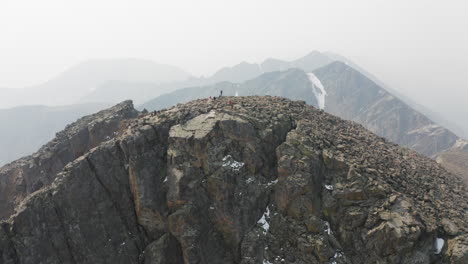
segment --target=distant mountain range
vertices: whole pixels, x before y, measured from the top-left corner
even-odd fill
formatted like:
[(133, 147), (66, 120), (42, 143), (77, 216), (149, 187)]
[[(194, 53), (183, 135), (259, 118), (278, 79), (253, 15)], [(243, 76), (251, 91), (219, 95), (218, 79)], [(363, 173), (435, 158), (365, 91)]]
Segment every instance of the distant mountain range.
[[(62, 73), (55, 78), (40, 85), (19, 89), (1, 89), (0, 108), (6, 108), (21, 105), (36, 105), (38, 104), (51, 106), (58, 105), (66, 105), (75, 104), (81, 102), (96, 102), (96, 100), (83, 100), (82, 98), (90, 96), (95, 90), (109, 82), (115, 80), (127, 82), (131, 82), (159, 84), (164, 83), (184, 80), (190, 77), (188, 73), (173, 66), (158, 64), (151, 61), (135, 59), (117, 59), (113, 60), (92, 60), (84, 62), (73, 67)], [(113, 97), (108, 95), (110, 98), (99, 102), (114, 103)], [(139, 94), (138, 89), (133, 94)]]
[(360, 72), (383, 88), (432, 120), (448, 128), (460, 136), (468, 136), (468, 124), (465, 126), (459, 122), (455, 125), (453, 120), (462, 120), (464, 116), (458, 113), (442, 115), (432, 111), (381, 82), (369, 72), (345, 57), (334, 53), (313, 51), (305, 56), (292, 61), (288, 61), (271, 58), (267, 59), (260, 63), (251, 63), (243, 62), (235, 66), (222, 68), (210, 77), (204, 78), (197, 78), (182, 70), (173, 66), (159, 64), (151, 61), (138, 59), (110, 59), (92, 60), (81, 63), (69, 69), (46, 83), (22, 89), (14, 89), (0, 88), (0, 109), (21, 105), (64, 105), (88, 103), (103, 103), (114, 104), (130, 98), (137, 105), (144, 103), (160, 95), (182, 88), (198, 86), (205, 86), (225, 81), (240, 83), (254, 78), (266, 72), (283, 71), (292, 68), (298, 68), (309, 72), (335, 61), (342, 61)]
[(139, 109), (156, 110), (169, 107), (179, 103), (183, 103), (200, 98), (217, 97), (222, 90), (224, 96), (233, 96), (238, 95), (242, 96), (259, 95), (272, 95), (285, 97), (297, 100), (304, 100), (311, 105), (318, 106), (318, 102), (314, 95), (308, 76), (302, 70), (296, 69), (288, 69), (290, 70), (265, 73), (256, 78), (244, 82), (239, 84), (228, 82), (222, 82), (212, 85), (195, 87), (180, 89), (175, 91), (158, 97), (140, 106)]
[(108, 106), (104, 104), (82, 104), (77, 105), (62, 107), (30, 106), (18, 107), (10, 109), (0, 109), (0, 122), (1, 126), (0, 133), (0, 166), (17, 159), (23, 156), (28, 155), (39, 149), (42, 145), (54, 138), (56, 132), (61, 130), (68, 124), (73, 122), (80, 117), (94, 113)]

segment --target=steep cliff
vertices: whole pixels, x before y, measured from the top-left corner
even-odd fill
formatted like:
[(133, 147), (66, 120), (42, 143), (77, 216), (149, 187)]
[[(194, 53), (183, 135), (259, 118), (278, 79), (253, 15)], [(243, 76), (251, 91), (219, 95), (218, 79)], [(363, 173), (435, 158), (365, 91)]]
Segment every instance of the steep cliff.
[(128, 119), (136, 117), (139, 113), (134, 109), (131, 101), (126, 101), (111, 108), (104, 110), (92, 115), (86, 116), (67, 126), (63, 131), (59, 132), (53, 140), (39, 149), (36, 153), (18, 160), (0, 168), (0, 220), (7, 218), (12, 214), (15, 207), (29, 194), (51, 183), (55, 178), (56, 174), (60, 172), (66, 164), (74, 160), (99, 144), (113, 137), (120, 127), (122, 121)]
[(119, 135), (101, 144), (66, 166), (51, 184), (28, 196), (13, 215), (0, 224), (0, 260), (4, 263), (254, 263), (468, 263), (467, 192), (460, 180), (444, 170), (437, 163), (410, 150), (399, 147), (367, 131), (360, 125), (332, 116), (305, 104), (275, 97), (227, 97), (214, 101), (198, 100), (166, 110), (148, 114), (135, 120)]

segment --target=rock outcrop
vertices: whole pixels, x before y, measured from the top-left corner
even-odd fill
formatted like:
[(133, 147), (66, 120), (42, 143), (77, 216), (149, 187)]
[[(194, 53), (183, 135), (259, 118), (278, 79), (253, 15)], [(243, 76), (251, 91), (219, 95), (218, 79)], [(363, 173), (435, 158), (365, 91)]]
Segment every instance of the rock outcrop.
[(122, 133), (94, 148), (67, 165), (51, 184), (28, 196), (13, 215), (0, 224), (0, 263), (186, 263), (299, 264), (322, 263), (466, 263), (468, 257), (467, 222), (467, 194), (463, 183), (432, 160), (388, 142), (366, 130), (360, 125), (332, 116), (307, 105), (302, 101), (292, 101), (276, 97), (224, 97), (215, 101), (198, 100), (166, 110), (150, 113), (132, 121)]
[(98, 145), (103, 142), (115, 136), (123, 121), (137, 116), (138, 112), (134, 109), (131, 101), (126, 101), (111, 108), (104, 110), (92, 115), (86, 116), (67, 126), (63, 131), (59, 132), (53, 140), (39, 149), (36, 153), (13, 162), (5, 166), (0, 169), (0, 220), (7, 218), (13, 213), (15, 207), (19, 205), (27, 195), (34, 192), (51, 183), (55, 178), (56, 174), (60, 172), (66, 164), (74, 160)]

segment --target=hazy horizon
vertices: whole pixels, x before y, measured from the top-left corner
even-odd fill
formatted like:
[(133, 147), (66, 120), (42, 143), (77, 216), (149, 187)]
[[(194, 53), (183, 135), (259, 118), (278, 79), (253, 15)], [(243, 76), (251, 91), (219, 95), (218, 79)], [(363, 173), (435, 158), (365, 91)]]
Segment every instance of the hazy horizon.
[(0, 51), (0, 88), (17, 88), (41, 84), (80, 62), (95, 59), (138, 58), (178, 67), (196, 76), (209, 76), (220, 68), (237, 64), (243, 61), (258, 63), (267, 58), (290, 60), (303, 56), (314, 50), (337, 52), (358, 64), (394, 89), (437, 112), (468, 112), (468, 106), (464, 103), (468, 95), (468, 81), (464, 76), (468, 59), (468, 18), (465, 14), (468, 5), (464, 1), (454, 0), (441, 2), (413, 1), (328, 1), (324, 2), (306, 1), (234, 1), (230, 2), (212, 1), (137, 1), (89, 1), (70, 2), (53, 0), (37, 1), (17, 1), (5, 0), (0, 6), (0, 30), (3, 39)]

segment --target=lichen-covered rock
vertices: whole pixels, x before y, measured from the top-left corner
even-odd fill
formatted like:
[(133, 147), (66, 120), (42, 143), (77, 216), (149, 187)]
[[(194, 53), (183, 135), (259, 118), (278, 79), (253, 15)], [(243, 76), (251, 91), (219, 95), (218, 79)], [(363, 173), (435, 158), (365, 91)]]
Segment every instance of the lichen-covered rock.
[(467, 254), (467, 194), (463, 183), (433, 161), (414, 152), (389, 143), (351, 122), (347, 122), (299, 102), (273, 97), (228, 97), (215, 100), (198, 100), (166, 110), (149, 113), (129, 123), (125, 131), (69, 164), (56, 178), (52, 184), (29, 196), (9, 219), (0, 224), (0, 263), (151, 263), (184, 264), (239, 263), (245, 264), (378, 263), (465, 263)]

